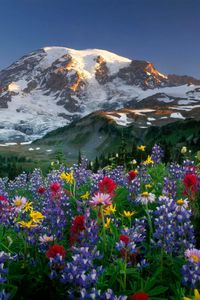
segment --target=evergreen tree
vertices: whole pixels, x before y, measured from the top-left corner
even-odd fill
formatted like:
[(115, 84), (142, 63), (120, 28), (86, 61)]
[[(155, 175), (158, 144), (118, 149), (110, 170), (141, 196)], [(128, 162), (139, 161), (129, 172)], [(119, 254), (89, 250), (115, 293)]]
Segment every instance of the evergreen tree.
[(119, 149), (119, 163), (123, 165), (127, 164), (126, 163), (127, 155), (127, 146), (124, 136), (123, 132), (122, 130), (121, 139), (121, 143)]
[(65, 156), (62, 149), (58, 149), (55, 153), (55, 159), (59, 162), (57, 163), (62, 164), (65, 160)]
[(79, 166), (82, 162), (82, 159), (81, 152), (79, 149), (78, 158), (78, 164)]
[(99, 163), (98, 157), (96, 156), (93, 168), (94, 173), (95, 172), (97, 172), (100, 166)]

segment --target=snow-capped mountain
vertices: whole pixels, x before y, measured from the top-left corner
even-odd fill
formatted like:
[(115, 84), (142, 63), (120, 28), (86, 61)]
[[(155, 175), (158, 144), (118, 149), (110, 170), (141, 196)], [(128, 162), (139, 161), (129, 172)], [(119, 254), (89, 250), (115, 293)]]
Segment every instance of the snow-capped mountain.
[[(116, 121), (113, 111), (120, 109), (136, 110), (140, 109), (165, 110), (169, 109), (174, 110), (168, 117), (173, 119), (180, 118), (185, 118), (181, 112), (189, 112), (186, 117), (196, 117), (199, 113), (200, 105), (200, 80), (187, 76), (165, 75), (157, 71), (152, 63), (145, 61), (131, 60), (107, 51), (95, 49), (83, 50), (77, 50), (61, 47), (46, 47), (33, 52), (23, 57), (6, 69), (0, 71), (0, 141), (29, 141), (40, 137), (52, 130), (65, 125), (76, 119), (95, 111), (108, 111), (108, 115)], [(130, 117), (127, 123), (123, 121), (127, 113), (121, 112), (122, 123), (127, 126), (131, 121)]]

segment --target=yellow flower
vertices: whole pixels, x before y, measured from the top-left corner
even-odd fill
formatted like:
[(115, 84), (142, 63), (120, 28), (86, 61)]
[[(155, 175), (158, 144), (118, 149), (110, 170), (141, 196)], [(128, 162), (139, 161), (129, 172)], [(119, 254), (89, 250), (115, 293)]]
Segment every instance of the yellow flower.
[(143, 163), (145, 165), (154, 164), (154, 162), (149, 154), (147, 158)]
[(133, 212), (127, 211), (124, 210), (123, 212), (123, 216), (129, 218), (130, 218), (135, 214), (134, 210)]
[(60, 179), (65, 180), (66, 180), (66, 173), (64, 172), (62, 172), (60, 176)]
[[(200, 295), (197, 289), (196, 290), (195, 288), (194, 293), (195, 298), (193, 300), (200, 300)], [(185, 297), (184, 296), (183, 300), (192, 300), (191, 298)]]
[(14, 203), (14, 204), (16, 207), (21, 206), (22, 202), (22, 200), (20, 199), (16, 199)]
[(19, 225), (24, 228), (31, 228), (39, 226), (37, 225), (39, 224), (34, 224), (32, 220), (26, 222), (24, 221), (22, 221), (18, 222)]
[(80, 197), (82, 198), (80, 199), (84, 200), (88, 200), (90, 195), (88, 191)]
[(137, 149), (143, 152), (145, 151), (146, 146), (142, 145), (141, 145), (137, 147)]
[(71, 184), (73, 183), (74, 179), (73, 172), (69, 173), (66, 173), (66, 181)]
[(60, 176), (61, 179), (66, 181), (68, 183), (72, 184), (74, 180), (73, 172), (69, 173), (62, 172)]
[(176, 201), (177, 205), (183, 206), (182, 205), (184, 204), (184, 200), (182, 199), (180, 199)]
[(148, 195), (150, 194), (146, 191), (142, 193), (141, 196), (146, 197), (150, 196)]
[(195, 299), (193, 300), (200, 300), (200, 295), (197, 289), (194, 290)]
[(151, 189), (152, 187), (152, 185), (150, 184), (146, 184), (145, 187), (147, 189)]
[(107, 215), (114, 214), (116, 211), (116, 206), (113, 206), (112, 204), (104, 208), (104, 214)]
[(33, 202), (26, 202), (26, 203), (23, 209), (25, 212), (32, 211), (33, 210), (32, 203)]
[(41, 212), (37, 211), (31, 211), (30, 216), (32, 220), (31, 221), (35, 223), (40, 223), (43, 218), (44, 220), (44, 217)]
[(196, 263), (200, 262), (199, 261), (199, 257), (196, 255), (191, 255), (190, 258)]
[(106, 218), (106, 221), (104, 226), (106, 229), (110, 228), (111, 218)]

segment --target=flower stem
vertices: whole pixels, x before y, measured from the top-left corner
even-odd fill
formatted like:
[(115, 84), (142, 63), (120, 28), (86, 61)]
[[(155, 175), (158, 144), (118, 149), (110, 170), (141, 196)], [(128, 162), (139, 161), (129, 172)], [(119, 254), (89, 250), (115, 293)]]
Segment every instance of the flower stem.
[(124, 291), (126, 291), (126, 287), (127, 277), (127, 271), (126, 273), (127, 269), (127, 251), (126, 249), (125, 256), (125, 260), (124, 275)]
[(105, 223), (104, 214), (103, 209), (103, 205), (100, 206), (100, 210), (102, 222), (103, 229), (102, 227), (103, 235), (104, 252), (105, 250), (106, 252), (106, 238)]
[(146, 204), (146, 208), (145, 211), (146, 213), (149, 226), (149, 243), (151, 240), (153, 232), (153, 228), (150, 213), (149, 215), (148, 204)]

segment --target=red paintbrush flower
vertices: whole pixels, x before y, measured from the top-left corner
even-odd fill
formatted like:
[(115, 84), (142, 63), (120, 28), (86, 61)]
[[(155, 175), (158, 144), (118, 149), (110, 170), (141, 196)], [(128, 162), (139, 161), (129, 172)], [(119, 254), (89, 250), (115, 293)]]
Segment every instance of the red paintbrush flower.
[(78, 235), (81, 231), (85, 230), (85, 223), (84, 225), (85, 217), (83, 215), (79, 215), (75, 217), (72, 223), (72, 226), (70, 228), (70, 244), (73, 245), (78, 239)]
[(119, 240), (125, 243), (126, 247), (130, 241), (130, 239), (128, 235), (122, 235), (124, 234), (120, 235), (119, 236)]
[(129, 170), (128, 177), (129, 181), (130, 181), (134, 180), (137, 175), (137, 172), (133, 170), (131, 170), (130, 172)]
[(59, 183), (57, 182), (55, 182), (51, 184), (50, 187), (51, 191), (55, 193), (57, 193), (60, 189), (61, 187)]
[(8, 201), (5, 196), (1, 195), (0, 196), (0, 201), (5, 202), (7, 202)]
[(129, 297), (130, 300), (148, 300), (149, 299), (148, 294), (147, 294), (143, 292), (136, 292), (134, 295), (130, 296)]
[(42, 186), (40, 186), (37, 191), (39, 194), (43, 194), (45, 192), (45, 188)]
[(46, 256), (49, 258), (54, 258), (58, 255), (62, 256), (62, 258), (64, 258), (66, 253), (63, 246), (56, 244), (54, 244), (54, 245), (50, 247), (48, 251), (46, 252)]
[(104, 177), (98, 184), (99, 189), (101, 193), (110, 194), (112, 194), (114, 191), (116, 189), (117, 185), (115, 182), (115, 181), (108, 177)]
[(189, 173), (187, 174), (186, 174), (184, 178), (184, 182), (185, 188), (188, 188), (186, 189), (196, 186), (197, 182), (197, 176), (195, 174)]
[(85, 229), (84, 220), (85, 219), (84, 215), (79, 215), (77, 216), (76, 216), (73, 222), (73, 225), (75, 229), (76, 227), (76, 232), (77, 232), (81, 231)]
[(186, 173), (186, 174), (183, 181), (185, 187), (184, 194), (188, 196), (190, 199), (191, 200), (195, 200), (195, 193), (197, 192), (198, 188), (198, 179), (196, 174), (190, 173)]

